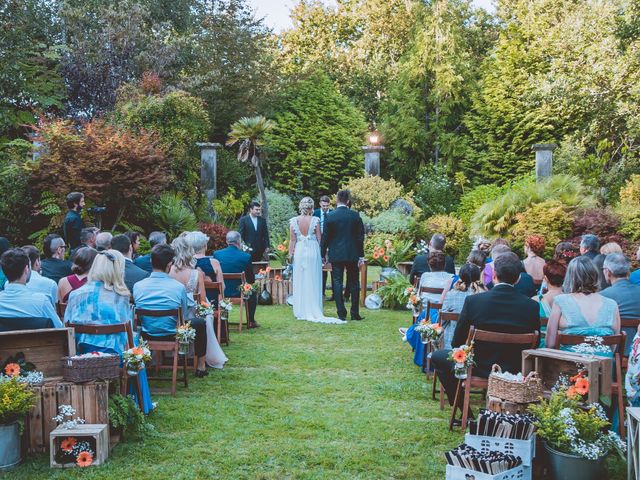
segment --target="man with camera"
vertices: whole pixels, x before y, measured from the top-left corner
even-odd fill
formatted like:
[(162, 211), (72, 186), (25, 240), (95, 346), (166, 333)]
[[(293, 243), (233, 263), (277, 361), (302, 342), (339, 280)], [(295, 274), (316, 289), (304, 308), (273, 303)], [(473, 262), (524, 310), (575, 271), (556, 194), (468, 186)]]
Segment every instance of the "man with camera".
[(65, 217), (63, 225), (63, 230), (64, 236), (68, 245), (71, 250), (77, 249), (81, 244), (81, 232), (85, 225), (81, 217), (81, 211), (85, 205), (84, 193), (79, 192), (70, 192), (66, 198), (66, 202), (69, 209)]

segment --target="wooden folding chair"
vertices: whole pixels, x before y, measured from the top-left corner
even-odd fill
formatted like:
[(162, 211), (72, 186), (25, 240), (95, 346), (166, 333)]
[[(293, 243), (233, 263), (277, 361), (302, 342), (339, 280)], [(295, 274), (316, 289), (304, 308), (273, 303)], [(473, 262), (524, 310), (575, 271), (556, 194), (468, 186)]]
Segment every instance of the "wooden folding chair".
[(63, 302), (57, 302), (56, 305), (56, 311), (60, 319), (64, 322), (64, 316), (66, 311), (67, 305), (67, 303)]
[[(539, 340), (539, 332), (523, 334), (513, 334), (481, 330), (477, 330), (472, 326), (470, 329), (466, 345), (470, 345), (472, 341), (476, 344), (480, 342), (486, 342), (497, 343), (505, 345), (521, 345), (525, 349), (535, 349)], [(462, 420), (461, 425), (463, 433), (466, 429), (467, 423), (470, 411), (470, 399), (471, 389), (477, 389), (486, 390), (488, 387), (488, 378), (473, 376), (472, 374), (473, 366), (467, 367), (467, 378), (464, 380), (459, 380), (457, 385), (454, 403), (449, 428), (451, 432), (456, 417), (457, 411), (460, 407), (459, 403), (461, 391), (463, 395)]]
[[(126, 350), (134, 347), (133, 335), (132, 330), (132, 326), (130, 322), (126, 322), (113, 324), (80, 324), (67, 322), (66, 326), (74, 329), (75, 334), (98, 335), (107, 335), (125, 333), (127, 338)], [(128, 378), (126, 366), (121, 367), (121, 393), (124, 397), (127, 391)], [(142, 393), (140, 384), (136, 376), (136, 382), (138, 397), (139, 409), (143, 412)]]
[[(214, 314), (214, 319), (217, 324), (217, 338), (219, 343), (222, 344), (224, 338), (224, 342), (227, 346), (229, 343), (229, 338), (228, 319), (224, 321), (224, 325), (222, 325), (221, 314), (221, 308), (220, 303), (223, 299), (223, 291), (222, 282), (215, 282), (208, 280), (205, 276), (204, 286), (205, 284), (205, 291), (210, 290), (218, 290), (218, 296), (217, 303), (218, 307)], [(222, 336), (223, 330), (225, 333), (224, 337)]]
[[(452, 322), (457, 322), (459, 317), (459, 313), (449, 312), (443, 312), (441, 309), (439, 312), (439, 323), (443, 328)], [(440, 410), (444, 410), (444, 389), (441, 383), (439, 389), (439, 396)], [(435, 400), (436, 398), (436, 390), (438, 378), (434, 371), (432, 387), (432, 399)], [(443, 349), (444, 338), (441, 339), (440, 348)]]
[[(635, 332), (632, 334), (627, 334), (627, 341), (631, 346), (636, 332), (640, 323), (640, 318), (623, 317), (621, 320), (621, 330), (627, 329), (631, 329)], [(626, 344), (624, 350), (622, 353), (622, 368), (625, 369), (628, 367), (628, 356), (626, 353), (627, 347)], [(627, 333), (625, 330), (625, 334)]]
[[(433, 352), (431, 343), (426, 343), (423, 352), (422, 371), (426, 373), (428, 379), (430, 375), (430, 370), (431, 362), (429, 354)], [(439, 316), (442, 307), (442, 303), (429, 301), (427, 303), (426, 316), (425, 318), (429, 321), (431, 321), (431, 311), (435, 310)]]
[[(619, 432), (621, 437), (625, 438), (625, 429), (624, 424), (625, 418), (625, 410), (623, 397), (624, 391), (624, 377), (622, 377), (622, 357), (626, 342), (626, 333), (622, 330), (621, 333), (616, 335), (606, 336), (601, 337), (603, 341), (603, 345), (614, 347), (614, 367), (616, 376), (616, 380), (611, 383), (611, 393), (617, 397), (617, 406), (619, 417)], [(558, 345), (577, 345), (585, 342), (587, 336), (576, 335), (558, 334)]]
[[(179, 344), (176, 338), (172, 341), (158, 340), (154, 340), (152, 336), (145, 335), (145, 338), (152, 353), (160, 352), (160, 356), (155, 358), (155, 376), (147, 376), (151, 380), (160, 380), (165, 381), (169, 379), (159, 376), (159, 370), (171, 368), (172, 372), (170, 392), (172, 396), (176, 396), (176, 392), (179, 352)], [(176, 327), (183, 325), (184, 323), (181, 309), (161, 310), (156, 310), (140, 309), (136, 308), (134, 318), (134, 328), (137, 328), (137, 322), (143, 325), (143, 317), (150, 317), (154, 318), (163, 317), (173, 317), (177, 318)], [(188, 388), (187, 365), (187, 357), (185, 354), (183, 365), (183, 376), (181, 379), (184, 383), (185, 388)], [(173, 352), (173, 359), (171, 367), (164, 365), (164, 352)], [(197, 363), (197, 358), (193, 363)]]
[[(249, 316), (248, 305), (243, 296), (239, 291), (239, 297), (230, 297), (231, 303), (235, 305), (239, 305), (239, 315), (238, 332), (242, 332), (243, 314), (243, 310), (246, 315), (247, 321), (247, 330), (249, 327)], [(246, 276), (244, 272), (238, 273), (223, 273), (225, 281), (230, 280), (239, 280), (242, 284), (246, 283)], [(229, 324), (234, 324), (236, 323), (229, 322)]]

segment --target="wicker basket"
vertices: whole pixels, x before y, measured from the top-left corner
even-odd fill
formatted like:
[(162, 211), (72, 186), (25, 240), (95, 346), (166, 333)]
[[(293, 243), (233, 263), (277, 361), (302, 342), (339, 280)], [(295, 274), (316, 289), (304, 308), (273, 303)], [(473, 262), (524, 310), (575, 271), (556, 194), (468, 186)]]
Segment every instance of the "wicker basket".
[(80, 383), (97, 380), (116, 378), (120, 376), (120, 357), (117, 355), (109, 355), (105, 356), (98, 356), (74, 358), (74, 357), (62, 357), (63, 371), (63, 380), (71, 382)]
[(543, 386), (535, 371), (526, 376), (523, 381), (514, 381), (498, 377), (495, 373), (502, 373), (501, 367), (495, 363), (492, 368), (492, 372), (488, 380), (488, 387), (487, 396), (498, 398), (505, 401), (516, 403), (529, 403), (538, 401), (543, 392)]

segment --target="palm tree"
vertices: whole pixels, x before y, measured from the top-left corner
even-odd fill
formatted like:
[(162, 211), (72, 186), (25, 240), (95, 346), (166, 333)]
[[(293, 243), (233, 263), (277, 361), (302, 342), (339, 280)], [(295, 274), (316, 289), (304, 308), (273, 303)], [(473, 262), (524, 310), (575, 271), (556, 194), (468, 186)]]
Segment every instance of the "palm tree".
[(256, 178), (256, 184), (260, 195), (264, 219), (268, 220), (268, 208), (264, 184), (261, 169), (261, 152), (259, 147), (264, 144), (264, 135), (270, 131), (276, 124), (272, 121), (267, 119), (263, 116), (257, 116), (255, 117), (243, 117), (231, 125), (231, 130), (226, 145), (232, 146), (239, 142), (239, 147), (237, 159), (241, 162), (248, 162), (254, 167)]

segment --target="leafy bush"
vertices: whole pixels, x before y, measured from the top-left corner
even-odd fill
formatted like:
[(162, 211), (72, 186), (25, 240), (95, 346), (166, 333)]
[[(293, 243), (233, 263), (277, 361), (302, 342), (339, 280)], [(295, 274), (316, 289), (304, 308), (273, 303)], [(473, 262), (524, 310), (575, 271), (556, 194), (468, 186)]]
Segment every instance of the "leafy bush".
[(640, 239), (640, 175), (632, 175), (620, 191), (620, 201), (617, 210), (620, 216), (622, 225), (620, 232), (635, 241)]
[(33, 217), (25, 213), (25, 205), (32, 205), (32, 201), (27, 182), (28, 176), (28, 156), (31, 151), (31, 143), (21, 140), (15, 140), (4, 144), (0, 144), (0, 190), (2, 194), (0, 198), (0, 218), (2, 218), (2, 235), (6, 236), (14, 242), (24, 241), (32, 227)]
[(268, 226), (271, 241), (274, 245), (277, 239), (287, 237), (289, 232), (289, 220), (297, 215), (296, 209), (292, 200), (285, 194), (272, 189), (266, 189), (267, 201), (269, 205), (269, 219)]
[(435, 215), (423, 222), (426, 234), (423, 238), (428, 241), (433, 234), (440, 233), (446, 237), (445, 252), (453, 257), (457, 256), (462, 245), (468, 237), (467, 231), (463, 222), (459, 219), (452, 215)]
[(413, 222), (411, 216), (407, 215), (402, 211), (398, 209), (390, 209), (383, 212), (369, 221), (373, 231), (391, 234), (396, 234), (407, 231)]
[(28, 384), (19, 381), (17, 377), (8, 378), (4, 377), (0, 383), (0, 411), (0, 425), (5, 425), (22, 420), (24, 416), (31, 408), (34, 404), (35, 395), (30, 389)]
[(146, 418), (140, 410), (135, 399), (129, 395), (125, 397), (119, 394), (110, 395), (108, 408), (109, 412), (109, 421), (112, 427), (116, 429), (122, 429), (124, 436), (132, 436), (135, 438), (142, 437), (154, 431), (154, 426), (147, 422)]
[(405, 306), (407, 296), (406, 289), (412, 286), (404, 275), (398, 274), (388, 278), (385, 285), (380, 288), (377, 292), (382, 299), (382, 305), (386, 308), (396, 309), (397, 308), (401, 308)]
[(545, 253), (546, 257), (552, 257), (554, 250), (556, 244), (566, 239), (571, 232), (573, 221), (572, 217), (568, 212), (566, 206), (559, 201), (555, 200), (547, 200), (547, 201), (531, 205), (528, 209), (521, 213), (516, 214), (516, 222), (511, 229), (507, 237), (511, 242), (514, 249), (522, 250), (524, 246), (524, 242), (529, 235), (540, 235), (544, 237), (546, 242)]
[(463, 221), (465, 225), (469, 225), (471, 219), (474, 215), (484, 204), (496, 199), (505, 193), (506, 189), (507, 188), (493, 184), (488, 185), (481, 185), (467, 192), (461, 196), (456, 213), (459, 218)]
[(421, 167), (418, 173), (418, 180), (415, 187), (415, 202), (420, 205), (424, 215), (428, 217), (438, 214), (448, 213), (454, 210), (459, 199), (458, 189), (449, 176), (446, 166), (439, 164), (435, 165), (429, 164), (430, 165)]
[(196, 217), (186, 203), (181, 193), (167, 192), (161, 195), (156, 202), (149, 204), (147, 208), (151, 221), (156, 228), (167, 233), (168, 237), (171, 239), (175, 238), (184, 231), (192, 231), (196, 229), (197, 225)]
[(226, 247), (226, 235), (230, 230), (224, 225), (209, 223), (200, 223), (198, 227), (200, 231), (209, 236), (209, 241), (207, 247), (207, 253), (210, 254), (215, 251)]
[(216, 214), (216, 218), (217, 222), (225, 226), (229, 229), (237, 229), (238, 221), (242, 215), (247, 204), (249, 204), (251, 197), (246, 192), (239, 196), (236, 196), (234, 188), (230, 188), (224, 196), (214, 199), (212, 203), (213, 209)]
[(369, 217), (373, 217), (389, 209), (394, 201), (400, 199), (404, 199), (413, 209), (413, 216), (419, 216), (420, 210), (414, 202), (412, 192), (403, 195), (403, 189), (401, 185), (393, 179), (386, 180), (378, 176), (367, 176), (354, 179), (345, 184), (342, 188), (350, 190), (352, 196), (353, 208), (364, 213)]
[(218, 149), (217, 166), (217, 180), (218, 196), (220, 197), (232, 192), (234, 196), (241, 197), (246, 194), (250, 198), (256, 194), (254, 175), (254, 170), (247, 162), (239, 162), (237, 159), (237, 153), (232, 149)]
[(556, 175), (537, 183), (532, 177), (527, 177), (513, 184), (508, 191), (496, 199), (484, 204), (473, 216), (471, 222), (471, 234), (484, 236), (491, 238), (507, 236), (511, 228), (517, 222), (516, 215), (524, 212), (533, 205), (550, 200), (558, 200), (570, 210), (592, 206), (594, 199), (587, 192), (585, 188), (577, 178), (565, 175)]
[(578, 237), (586, 233), (592, 233), (603, 239), (618, 234), (620, 227), (620, 219), (614, 211), (604, 208), (592, 208), (579, 211), (574, 216), (572, 231), (572, 237)]

